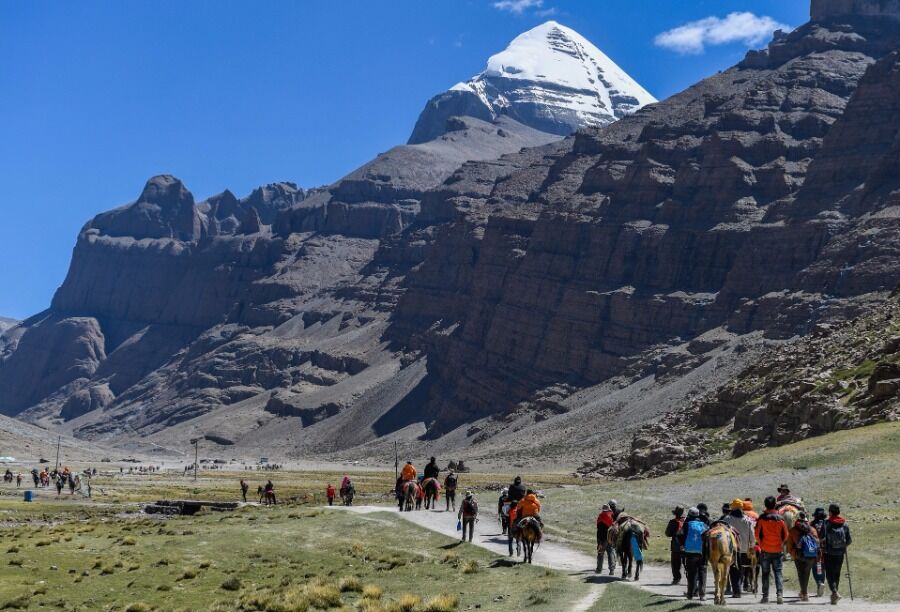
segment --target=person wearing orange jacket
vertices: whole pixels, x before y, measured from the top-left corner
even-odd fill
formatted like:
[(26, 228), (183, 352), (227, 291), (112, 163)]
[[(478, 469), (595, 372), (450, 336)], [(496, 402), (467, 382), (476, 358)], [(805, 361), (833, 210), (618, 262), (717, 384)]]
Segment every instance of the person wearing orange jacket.
[(774, 572), (777, 600), (778, 605), (783, 603), (783, 557), (784, 545), (790, 536), (783, 516), (775, 510), (777, 502), (774, 496), (768, 496), (764, 502), (766, 510), (758, 519), (755, 529), (755, 536), (761, 550), (760, 557), (760, 564), (762, 575), (762, 597), (760, 603), (768, 603), (769, 597), (770, 575)]
[(517, 505), (517, 520), (521, 521), (523, 519), (531, 517), (536, 518), (543, 528), (543, 522), (540, 516), (541, 504), (537, 497), (536, 493), (532, 490), (528, 489), (525, 496)]
[(413, 465), (411, 461), (407, 461), (401, 471), (400, 476), (402, 481), (405, 482), (416, 480), (417, 476), (417, 471)]

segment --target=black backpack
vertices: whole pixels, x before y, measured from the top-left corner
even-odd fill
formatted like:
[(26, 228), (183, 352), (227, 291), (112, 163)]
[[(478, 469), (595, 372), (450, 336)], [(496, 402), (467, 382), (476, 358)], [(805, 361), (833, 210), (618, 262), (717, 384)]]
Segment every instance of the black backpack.
[(828, 550), (839, 551), (844, 551), (847, 547), (847, 530), (845, 525), (835, 526), (831, 524), (828, 524), (826, 530), (826, 542)]
[(456, 487), (457, 481), (456, 477), (454, 476), (448, 476), (445, 481), (445, 485), (447, 488), (451, 488)]

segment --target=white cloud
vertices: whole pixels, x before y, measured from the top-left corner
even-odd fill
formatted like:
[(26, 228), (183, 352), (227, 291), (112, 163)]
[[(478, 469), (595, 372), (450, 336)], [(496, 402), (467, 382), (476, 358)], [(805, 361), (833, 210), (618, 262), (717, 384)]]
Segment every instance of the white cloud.
[(544, 3), (544, 0), (498, 0), (493, 3), (494, 8), (499, 10), (506, 11), (519, 15), (523, 14), (527, 10), (533, 8), (538, 9), (542, 7)]
[(704, 51), (706, 45), (721, 45), (740, 41), (748, 46), (758, 45), (766, 41), (777, 29), (788, 30), (792, 29), (768, 16), (758, 16), (750, 12), (734, 12), (723, 18), (711, 16), (697, 21), (693, 21), (659, 34), (655, 38), (655, 45), (684, 54), (698, 54)]

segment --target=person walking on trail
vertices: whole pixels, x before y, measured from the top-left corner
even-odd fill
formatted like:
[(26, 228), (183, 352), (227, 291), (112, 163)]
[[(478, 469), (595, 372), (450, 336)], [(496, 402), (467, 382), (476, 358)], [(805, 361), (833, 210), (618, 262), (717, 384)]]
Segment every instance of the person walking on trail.
[(604, 558), (607, 560), (608, 574), (613, 575), (616, 565), (616, 552), (613, 544), (609, 544), (609, 531), (614, 521), (612, 511), (608, 504), (604, 504), (601, 508), (596, 520), (597, 556), (597, 564), (596, 573), (602, 573)]
[(732, 598), (741, 598), (742, 585), (745, 581), (746, 574), (751, 568), (749, 553), (756, 544), (754, 522), (744, 514), (744, 501), (736, 497), (730, 504), (730, 511), (723, 521), (736, 533), (739, 551), (738, 557), (730, 569), (730, 578)]
[(329, 483), (326, 489), (326, 493), (327, 501), (329, 506), (333, 506), (334, 501), (336, 493), (335, 489), (333, 485)]
[(833, 503), (828, 508), (828, 517), (825, 524), (825, 535), (823, 544), (824, 560), (824, 566), (827, 582), (831, 592), (831, 604), (835, 605), (842, 598), (839, 591), (840, 576), (848, 547), (852, 544), (852, 540), (849, 527), (838, 505)]
[(474, 526), (477, 519), (478, 511), (478, 505), (471, 491), (466, 491), (465, 497), (462, 501), (458, 514), (458, 518), (462, 523), (462, 530), (461, 541), (465, 541), (467, 532), (468, 532), (468, 540), (471, 544), (474, 534)]
[(456, 512), (455, 495), (457, 487), (457, 475), (451, 470), (446, 477), (444, 483), (446, 506), (446, 511), (450, 511), (452, 505), (452, 510)]
[(247, 493), (249, 489), (249, 485), (244, 479), (240, 479), (240, 489), (243, 501), (243, 502), (247, 503)]
[(16, 474), (16, 485), (18, 489), (19, 487), (20, 489), (23, 478), (22, 474), (20, 472)]
[(820, 553), (818, 561), (813, 565), (813, 576), (817, 586), (816, 596), (821, 598), (824, 594), (824, 590), (826, 581), (824, 567), (824, 547), (825, 529), (827, 521), (827, 515), (824, 508), (819, 507), (814, 510), (813, 519), (810, 524), (816, 531), (820, 544)]
[(412, 461), (407, 461), (401, 471), (400, 477), (403, 482), (415, 481), (417, 477), (417, 469), (413, 466)]
[(690, 507), (687, 517), (678, 533), (677, 537), (684, 562), (687, 578), (687, 589), (686, 596), (690, 601), (696, 594), (702, 602), (705, 598), (705, 574), (706, 570), (704, 562), (704, 538), (707, 531), (707, 525), (703, 520), (697, 507)]
[(796, 567), (800, 589), (799, 598), (801, 602), (809, 601), (808, 587), (812, 570), (819, 560), (821, 545), (815, 528), (811, 526), (805, 513), (800, 511), (793, 526), (789, 531), (791, 557)]
[[(680, 584), (682, 577), (682, 572), (683, 562), (681, 554), (681, 548), (678, 538), (678, 534), (684, 523), (684, 506), (678, 505), (672, 510), (673, 518), (669, 520), (665, 530), (665, 536), (670, 538), (670, 562), (673, 579), (671, 584), (675, 585)], [(598, 573), (601, 564), (598, 552)], [(599, 516), (598, 518), (598, 546), (599, 542)]]
[(57, 494), (59, 497), (64, 486), (64, 482), (62, 477), (60, 476), (56, 479), (55, 483), (57, 491)]
[(436, 463), (436, 457), (430, 457), (429, 463), (424, 467), (423, 474), (425, 479), (431, 478), (438, 479), (440, 471), (439, 467)]
[(504, 487), (501, 491), (498, 501), (497, 511), (498, 519), (501, 524), (501, 535), (506, 535), (509, 527), (509, 515), (510, 505), (508, 495), (508, 488)]
[(510, 503), (515, 506), (524, 498), (527, 492), (526, 487), (522, 484), (522, 480), (520, 476), (516, 476), (513, 482), (509, 487), (508, 495)]
[(699, 512), (699, 517), (704, 523), (707, 527), (711, 525), (711, 520), (707, 504), (701, 502), (697, 504), (697, 508)]
[(755, 535), (761, 549), (760, 556), (760, 564), (762, 575), (762, 597), (760, 603), (769, 603), (770, 577), (774, 572), (777, 600), (778, 605), (783, 603), (783, 557), (784, 545), (789, 536), (787, 527), (782, 515), (776, 511), (776, 499), (772, 495), (764, 500), (765, 511), (758, 519), (755, 529)]

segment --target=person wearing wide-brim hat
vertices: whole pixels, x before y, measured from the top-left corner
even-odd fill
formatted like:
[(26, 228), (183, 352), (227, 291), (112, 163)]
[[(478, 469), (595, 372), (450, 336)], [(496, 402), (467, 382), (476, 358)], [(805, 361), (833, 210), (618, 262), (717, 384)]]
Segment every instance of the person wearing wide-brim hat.
[(776, 501), (781, 501), (791, 496), (791, 492), (787, 484), (782, 484), (776, 489), (779, 494), (776, 499)]
[(684, 522), (684, 516), (685, 508), (681, 505), (677, 505), (672, 511), (673, 517), (668, 523), (665, 530), (665, 535), (670, 538), (670, 562), (673, 579), (672, 584), (680, 584), (682, 577), (682, 568), (683, 564), (680, 544), (678, 540), (678, 534)]

